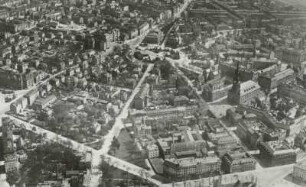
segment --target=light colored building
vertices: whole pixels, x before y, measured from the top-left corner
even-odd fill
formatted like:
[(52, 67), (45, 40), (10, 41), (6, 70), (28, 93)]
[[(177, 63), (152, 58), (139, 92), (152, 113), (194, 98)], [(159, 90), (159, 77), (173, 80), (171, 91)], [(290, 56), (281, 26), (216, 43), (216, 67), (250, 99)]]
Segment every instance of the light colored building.
[(18, 160), (18, 158), (17, 154), (13, 153), (15, 154), (8, 154), (4, 156), (5, 162), (5, 168), (6, 172), (17, 171), (19, 170), (20, 164)]
[(203, 96), (206, 101), (211, 101), (209, 102), (215, 101), (224, 97), (228, 95), (228, 91), (232, 88), (232, 85), (225, 85), (225, 80), (224, 78), (220, 79), (219, 78), (208, 81), (204, 86), (203, 84), (203, 93), (202, 91)]
[(147, 106), (148, 102), (148, 98), (149, 94), (150, 86), (149, 84), (145, 84), (142, 88), (140, 92), (137, 95), (134, 100), (134, 107), (139, 110), (143, 109)]
[(303, 128), (296, 136), (294, 142), (295, 146), (296, 146), (305, 151), (306, 149), (306, 128)]
[(242, 152), (236, 151), (238, 152), (230, 153), (226, 153), (223, 157), (223, 168), (226, 173), (245, 172), (243, 171), (255, 170), (256, 161), (248, 154), (244, 152)]
[(5, 98), (3, 94), (0, 93), (0, 104), (3, 104), (5, 102)]
[(140, 124), (142, 125), (137, 125), (136, 128), (136, 134), (140, 137), (147, 136), (152, 134), (152, 127), (150, 126), (145, 125), (147, 124)]
[(256, 99), (260, 94), (260, 86), (255, 82), (250, 80), (245, 82), (233, 85), (232, 89), (229, 91), (228, 100), (236, 104), (240, 104), (247, 105), (252, 104), (250, 103)]
[(204, 176), (215, 175), (219, 174), (220, 169), (221, 165), (221, 161), (218, 157), (214, 157), (198, 158), (188, 157), (190, 158), (178, 159), (166, 159), (163, 166), (164, 175), (168, 177), (178, 179), (176, 178), (181, 178), (192, 175), (199, 175)]
[(10, 110), (16, 114), (20, 114), (19, 113), (23, 112), (23, 111), (28, 105), (27, 99), (24, 97), (22, 98), (21, 98), (16, 101), (10, 105)]
[(300, 180), (302, 182), (306, 182), (306, 162), (302, 162), (304, 163), (298, 163), (293, 167), (293, 171), (292, 175), (294, 179)]
[(33, 107), (37, 110), (41, 110), (45, 108), (52, 103), (56, 101), (57, 98), (55, 97), (57, 96), (51, 95), (45, 98), (39, 99), (38, 99), (35, 101)]
[(259, 76), (258, 80), (259, 84), (263, 89), (268, 90), (272, 90), (276, 89), (279, 85), (286, 84), (288, 84), (296, 82), (296, 78), (294, 70), (290, 69), (286, 69), (284, 70), (279, 72), (275, 74), (264, 74), (260, 76)]
[(29, 106), (31, 106), (34, 102), (38, 96), (39, 95), (39, 91), (38, 93), (37, 89), (35, 89), (29, 92), (29, 93), (24, 96), (27, 100)]
[(297, 156), (296, 152), (288, 146), (278, 141), (270, 141), (268, 142), (262, 142), (258, 143), (258, 148), (260, 151), (260, 152), (259, 156), (264, 159), (269, 166), (273, 166), (282, 165), (291, 164), (296, 162)]
[(155, 158), (159, 157), (159, 149), (157, 145), (156, 144), (152, 144), (147, 146), (147, 150), (148, 158), (152, 159), (150, 158)]

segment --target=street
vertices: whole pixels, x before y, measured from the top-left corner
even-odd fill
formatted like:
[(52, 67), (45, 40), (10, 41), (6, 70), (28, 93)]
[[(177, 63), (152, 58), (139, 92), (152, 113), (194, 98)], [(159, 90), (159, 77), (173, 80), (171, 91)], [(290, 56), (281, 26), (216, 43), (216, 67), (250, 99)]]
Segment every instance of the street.
[(153, 64), (149, 64), (145, 72), (130, 96), (124, 107), (121, 112), (117, 117), (114, 125), (110, 131), (105, 137), (103, 146), (100, 150), (96, 150), (83, 144), (67, 138), (45, 129), (39, 127), (17, 118), (6, 114), (2, 113), (1, 117), (8, 117), (14, 121), (16, 125), (28, 131), (31, 131), (37, 134), (41, 135), (47, 140), (58, 143), (79, 152), (84, 153), (88, 151), (92, 152), (92, 167), (90, 184), (87, 186), (94, 187), (98, 186), (101, 177), (100, 173), (95, 171), (98, 169), (101, 162), (101, 157), (103, 157), (107, 162), (116, 167), (123, 170), (143, 178), (145, 174), (146, 179), (154, 183), (159, 185), (160, 183), (159, 181), (152, 179), (153, 173), (143, 169), (137, 166), (120, 159), (107, 155), (108, 150), (109, 151), (113, 138), (113, 137), (118, 136), (121, 130), (124, 126), (122, 119), (127, 118), (128, 114), (128, 110), (134, 98), (140, 90), (142, 85), (147, 77), (154, 66)]

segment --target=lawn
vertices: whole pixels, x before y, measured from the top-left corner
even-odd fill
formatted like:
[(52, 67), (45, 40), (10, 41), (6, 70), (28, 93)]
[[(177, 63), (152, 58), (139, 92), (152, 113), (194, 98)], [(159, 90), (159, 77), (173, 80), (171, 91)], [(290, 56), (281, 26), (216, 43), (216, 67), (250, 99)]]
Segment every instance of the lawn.
[(130, 135), (127, 130), (123, 129), (120, 133), (118, 137), (119, 146), (116, 148), (112, 148), (110, 152), (110, 154), (114, 155), (116, 157), (134, 164), (145, 169), (149, 169), (148, 168), (145, 162), (146, 156), (145, 152), (141, 151), (139, 151), (134, 141)]

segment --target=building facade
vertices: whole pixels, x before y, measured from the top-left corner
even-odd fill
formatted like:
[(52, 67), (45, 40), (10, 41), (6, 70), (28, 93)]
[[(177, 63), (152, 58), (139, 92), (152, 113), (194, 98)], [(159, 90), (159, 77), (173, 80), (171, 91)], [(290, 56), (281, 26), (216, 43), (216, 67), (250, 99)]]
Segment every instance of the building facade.
[(289, 97), (298, 102), (304, 104), (306, 104), (306, 89), (303, 88), (297, 85), (289, 84), (284, 84), (280, 86), (279, 85), (277, 92), (278, 95), (282, 97)]
[(235, 153), (227, 153), (223, 156), (222, 161), (222, 167), (225, 172), (228, 173), (242, 172), (251, 170), (255, 170), (256, 161), (247, 153), (237, 153), (233, 152)]
[(147, 105), (148, 104), (149, 94), (150, 86), (149, 84), (145, 84), (141, 89), (141, 91), (137, 95), (134, 100), (134, 108), (140, 110), (144, 109)]
[(230, 89), (231, 89), (232, 85), (225, 85), (224, 83), (224, 79), (215, 79), (206, 83), (203, 87), (203, 93), (202, 91), (203, 97), (206, 101), (211, 101), (209, 102), (215, 101), (219, 99), (223, 98), (227, 96)]
[(279, 85), (295, 83), (296, 81), (296, 76), (294, 70), (293, 70), (289, 68), (285, 70), (277, 73), (273, 75), (263, 75), (259, 76), (258, 80), (259, 84), (263, 89), (268, 90), (272, 90), (276, 89)]
[(266, 162), (268, 166), (273, 166), (289, 164), (295, 163), (297, 158), (297, 155), (295, 151), (284, 145), (283, 146), (280, 142), (276, 142), (273, 141), (269, 142), (261, 142), (258, 144), (258, 148), (260, 151), (260, 157)]
[(155, 144), (151, 144), (153, 145), (148, 145), (147, 148), (147, 155), (149, 159), (154, 158), (160, 157), (159, 156), (159, 149), (157, 145)]
[(306, 61), (306, 51), (304, 50), (288, 49), (284, 49), (282, 52), (282, 61), (289, 63), (298, 64), (300, 64), (302, 62)]
[(8, 68), (2, 67), (4, 68), (0, 68), (0, 87), (12, 89), (25, 89), (30, 87), (34, 85), (35, 81), (35, 78), (33, 72), (31, 72), (21, 73), (14, 69)]
[(300, 163), (296, 164), (293, 168), (293, 172), (292, 174), (293, 178), (299, 181), (304, 182), (306, 183), (306, 164), (304, 163)]
[(178, 179), (183, 180), (193, 176), (207, 176), (205, 177), (218, 175), (221, 170), (221, 161), (219, 158), (215, 157), (209, 157), (205, 158), (201, 158), (197, 159), (192, 158), (184, 159), (166, 159), (163, 165), (164, 176), (169, 177), (173, 179)]
[(305, 128), (301, 130), (296, 136), (294, 140), (294, 145), (299, 148), (305, 151), (306, 149), (306, 130)]

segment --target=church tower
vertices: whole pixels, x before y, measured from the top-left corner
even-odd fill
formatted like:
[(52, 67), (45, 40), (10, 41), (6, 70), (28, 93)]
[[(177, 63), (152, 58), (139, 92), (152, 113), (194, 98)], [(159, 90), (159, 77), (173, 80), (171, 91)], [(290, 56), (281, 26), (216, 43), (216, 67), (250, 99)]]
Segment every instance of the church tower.
[(232, 88), (236, 93), (238, 92), (239, 94), (240, 88), (240, 84), (241, 84), (240, 80), (240, 76), (239, 69), (240, 63), (238, 60), (236, 70), (235, 69), (235, 74), (233, 80), (233, 88)]
[(237, 66), (235, 72), (233, 80), (233, 85), (231, 89), (230, 91), (229, 89), (228, 96), (228, 101), (231, 103), (239, 103), (240, 97), (241, 82), (240, 79), (239, 66), (240, 66), (239, 62), (237, 62)]

